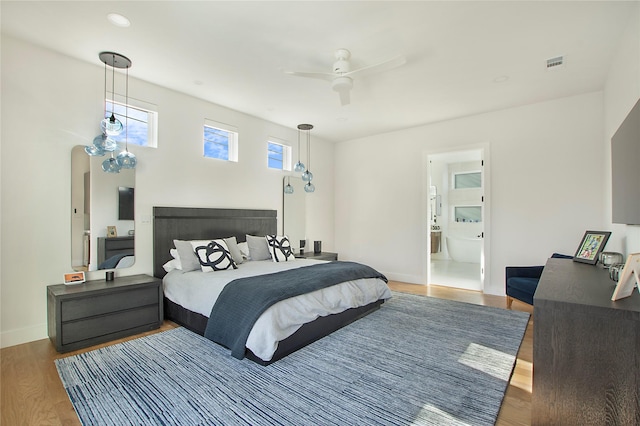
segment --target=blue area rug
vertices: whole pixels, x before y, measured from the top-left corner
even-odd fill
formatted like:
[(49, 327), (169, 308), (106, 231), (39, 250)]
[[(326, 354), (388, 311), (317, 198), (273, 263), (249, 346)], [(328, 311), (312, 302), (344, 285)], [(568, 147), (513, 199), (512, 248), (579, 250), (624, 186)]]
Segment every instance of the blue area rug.
[(394, 296), (377, 311), (265, 368), (248, 360), (238, 360), (230, 356), (228, 350), (181, 327), (55, 361), (59, 375), (83, 425), (470, 425), (494, 425), (526, 327), (529, 314), (394, 292)]

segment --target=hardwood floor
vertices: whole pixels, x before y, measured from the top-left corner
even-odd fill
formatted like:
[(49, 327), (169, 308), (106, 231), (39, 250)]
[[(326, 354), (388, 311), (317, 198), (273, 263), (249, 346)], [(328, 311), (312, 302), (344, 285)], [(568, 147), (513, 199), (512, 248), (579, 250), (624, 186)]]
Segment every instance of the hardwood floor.
[[(81, 425), (59, 379), (53, 360), (61, 358), (177, 327), (174, 323), (166, 320), (160, 329), (81, 350), (62, 354), (57, 353), (50, 341), (46, 339), (1, 349), (0, 354), (0, 425)], [(513, 425), (529, 425), (531, 420), (532, 354), (533, 348), (533, 321), (530, 320), (523, 342), (519, 351), (517, 363), (503, 402), (496, 425), (502, 426)], [(389, 286), (393, 290), (495, 307), (506, 308), (506, 301), (504, 297), (485, 295), (478, 292), (434, 286), (427, 286), (390, 282)], [(530, 306), (515, 301), (512, 308), (532, 313)]]

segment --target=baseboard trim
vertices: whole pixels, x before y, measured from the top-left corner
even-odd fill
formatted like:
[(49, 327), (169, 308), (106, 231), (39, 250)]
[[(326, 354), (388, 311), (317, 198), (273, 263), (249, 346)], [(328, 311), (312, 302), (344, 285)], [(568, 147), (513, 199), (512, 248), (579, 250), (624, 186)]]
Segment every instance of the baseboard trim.
[(0, 348), (4, 348), (43, 339), (48, 338), (46, 333), (47, 327), (46, 323), (14, 330), (4, 331), (0, 333)]

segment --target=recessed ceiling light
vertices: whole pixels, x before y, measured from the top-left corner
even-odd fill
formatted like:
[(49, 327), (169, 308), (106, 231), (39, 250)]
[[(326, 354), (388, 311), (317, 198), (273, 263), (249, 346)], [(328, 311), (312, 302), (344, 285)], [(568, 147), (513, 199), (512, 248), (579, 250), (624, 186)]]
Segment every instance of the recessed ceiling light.
[(337, 120), (336, 121), (340, 122), (344, 122), (348, 121), (348, 117), (339, 117), (335, 119)]
[(129, 27), (130, 23), (129, 19), (122, 15), (115, 13), (111, 13), (107, 15), (107, 20), (112, 24), (119, 27)]
[(495, 83), (502, 83), (507, 81), (508, 79), (509, 81), (509, 77), (504, 75), (502, 76), (497, 77), (493, 80), (494, 82)]

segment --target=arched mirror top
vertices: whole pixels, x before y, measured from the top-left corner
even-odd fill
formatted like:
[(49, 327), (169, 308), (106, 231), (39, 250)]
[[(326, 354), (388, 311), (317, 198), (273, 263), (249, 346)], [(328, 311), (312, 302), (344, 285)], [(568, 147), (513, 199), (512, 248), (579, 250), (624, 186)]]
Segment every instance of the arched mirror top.
[(77, 146), (72, 149), (71, 192), (71, 248), (72, 268), (77, 271), (90, 271), (116, 269), (132, 266), (135, 260), (134, 214), (135, 198), (135, 169), (121, 169), (119, 173), (105, 173), (102, 169), (102, 163), (107, 157), (92, 157), (87, 155), (83, 146)]

